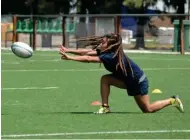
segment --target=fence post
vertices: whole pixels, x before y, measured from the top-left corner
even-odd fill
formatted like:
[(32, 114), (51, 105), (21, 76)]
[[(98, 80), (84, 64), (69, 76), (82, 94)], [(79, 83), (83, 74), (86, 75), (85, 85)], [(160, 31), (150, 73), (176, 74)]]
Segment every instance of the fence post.
[[(29, 38), (30, 46), (32, 46), (32, 33), (29, 33)], [(30, 21), (33, 21), (32, 18), (33, 17), (30, 17)]]
[(189, 37), (190, 33), (189, 35), (190, 27), (190, 20), (184, 20), (184, 30), (185, 44), (185, 48), (184, 46), (185, 50), (188, 50), (189, 48), (189, 44), (190, 46), (189, 41)]
[(16, 32), (17, 20), (17, 16), (15, 15), (13, 15), (13, 38), (12, 43), (16, 42), (17, 38), (16, 40), (17, 36), (16, 38), (17, 34)]
[(181, 54), (184, 55), (184, 28), (183, 19), (181, 19), (180, 22), (180, 46)]
[(178, 43), (179, 35), (179, 27), (180, 29), (179, 24), (179, 20), (174, 20), (173, 25), (174, 23), (174, 49), (173, 50), (175, 51), (179, 51), (179, 41)]
[(115, 33), (118, 34), (120, 33), (120, 19), (117, 15), (114, 19), (115, 19)]
[(36, 50), (36, 19), (34, 15), (33, 18), (33, 50)]
[(65, 44), (66, 44), (65, 37), (65, 16), (63, 16), (62, 19), (62, 45), (66, 47)]

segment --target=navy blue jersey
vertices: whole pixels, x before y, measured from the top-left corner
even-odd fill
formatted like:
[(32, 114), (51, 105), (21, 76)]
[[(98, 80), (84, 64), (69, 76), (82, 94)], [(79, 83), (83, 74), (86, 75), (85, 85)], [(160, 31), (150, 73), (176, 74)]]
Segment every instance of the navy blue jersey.
[(138, 65), (129, 58), (124, 54), (124, 55), (123, 59), (124, 63), (127, 73), (126, 75), (123, 71), (122, 71), (120, 67), (117, 69), (116, 70), (116, 66), (118, 62), (118, 61), (117, 57), (114, 57), (114, 52), (108, 52), (110, 53), (105, 52), (103, 53), (99, 53), (98, 49), (97, 52), (97, 53), (100, 59), (104, 65), (105, 68), (112, 73), (122, 79), (126, 82), (128, 83), (129, 82), (131, 83), (132, 81), (139, 82), (144, 74), (143, 72)]

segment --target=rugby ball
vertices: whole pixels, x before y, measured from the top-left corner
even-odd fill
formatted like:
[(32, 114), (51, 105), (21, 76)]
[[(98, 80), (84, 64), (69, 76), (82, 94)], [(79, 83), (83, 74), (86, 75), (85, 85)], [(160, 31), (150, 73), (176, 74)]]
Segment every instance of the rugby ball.
[(16, 42), (12, 44), (11, 47), (12, 52), (17, 56), (23, 58), (30, 58), (31, 57), (33, 53), (33, 49), (27, 44), (22, 42)]

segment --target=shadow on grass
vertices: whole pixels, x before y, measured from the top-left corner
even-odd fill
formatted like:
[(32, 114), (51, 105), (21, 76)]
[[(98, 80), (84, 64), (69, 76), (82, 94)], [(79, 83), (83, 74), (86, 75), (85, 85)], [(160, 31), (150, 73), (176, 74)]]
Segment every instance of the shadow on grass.
[[(110, 114), (143, 114), (140, 112), (109, 112), (111, 113), (107, 113)], [(94, 112), (70, 112), (70, 114), (94, 114)]]
[[(45, 112), (31, 111), (32, 112), (29, 111), (25, 112), (19, 113), (19, 115), (25, 114), (29, 114), (44, 115), (58, 115), (65, 114), (69, 115), (67, 114), (80, 115), (97, 115), (93, 112)], [(119, 115), (133, 114), (146, 115), (151, 114), (149, 115), (154, 114), (176, 114), (176, 112), (162, 112), (150, 113), (134, 112), (112, 112), (105, 115), (115, 115), (113, 114), (117, 115), (121, 114)], [(1, 113), (2, 116), (9, 115), (15, 115), (18, 113)]]
[[(97, 115), (93, 112), (35, 112), (40, 115), (41, 115), (45, 114), (43, 115), (48, 114), (53, 114), (55, 115), (58, 114), (56, 115), (61, 114), (68, 114), (83, 115)], [(113, 112), (106, 114), (108, 115), (111, 114), (109, 115), (114, 114), (144, 114), (140, 112)]]

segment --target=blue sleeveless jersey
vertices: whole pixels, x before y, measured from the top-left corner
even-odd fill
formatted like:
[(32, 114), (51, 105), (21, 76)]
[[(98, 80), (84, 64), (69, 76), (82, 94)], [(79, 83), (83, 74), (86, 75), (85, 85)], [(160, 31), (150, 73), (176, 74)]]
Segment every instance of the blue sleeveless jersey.
[[(127, 73), (126, 75), (123, 71), (122, 71), (120, 67), (119, 66), (117, 70), (116, 67), (118, 61), (116, 56), (114, 59), (114, 54), (113, 52), (105, 53), (107, 52), (103, 53), (99, 53), (99, 51), (97, 51), (97, 53), (100, 59), (104, 65), (105, 68), (112, 73), (121, 79), (128, 83), (128, 82), (131, 83), (133, 81), (138, 83), (142, 80), (145, 78), (144, 72), (142, 71), (138, 65), (124, 54), (122, 55), (124, 55), (123, 59), (124, 63)], [(143, 77), (144, 74), (144, 78)]]

